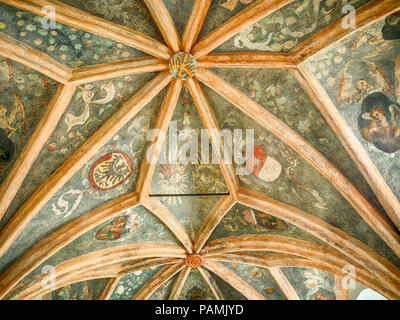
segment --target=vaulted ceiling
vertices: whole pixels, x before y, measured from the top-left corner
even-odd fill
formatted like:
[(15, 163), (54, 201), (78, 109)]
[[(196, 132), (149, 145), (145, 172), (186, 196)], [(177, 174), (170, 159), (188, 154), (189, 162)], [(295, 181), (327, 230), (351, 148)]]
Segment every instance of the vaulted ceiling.
[[(400, 299), (400, 53), (400, 3), (396, 0), (186, 0), (0, 0), (0, 299), (218, 299), (350, 299), (349, 279), (390, 299)], [(163, 158), (163, 142), (171, 140), (171, 125), (186, 135), (179, 147), (208, 128), (208, 148), (216, 150), (216, 163), (204, 163), (197, 154), (192, 164)], [(259, 168), (246, 173), (242, 165), (226, 163), (222, 156), (217, 134), (213, 130), (254, 130), (255, 143), (250, 155)], [(153, 128), (165, 133), (155, 140)], [(245, 149), (247, 140), (242, 136), (241, 143)], [(50, 19), (54, 8), (55, 22)]]

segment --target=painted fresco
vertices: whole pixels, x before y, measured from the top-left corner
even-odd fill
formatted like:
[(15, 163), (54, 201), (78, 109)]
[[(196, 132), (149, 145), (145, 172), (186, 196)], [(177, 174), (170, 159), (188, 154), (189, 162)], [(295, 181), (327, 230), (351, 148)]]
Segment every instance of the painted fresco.
[[(400, 134), (400, 18), (399, 14), (390, 16), (371, 28), (366, 28), (305, 63), (325, 87), (340, 111), (367, 150), (398, 197)], [(207, 87), (205, 91), (223, 129), (255, 129), (255, 144), (248, 165), (235, 167), (248, 172), (239, 176), (240, 185), (308, 212), (360, 240), (399, 267), (400, 260), (361, 218), (333, 186), (296, 152)], [(24, 230), (0, 261), (0, 274), (30, 248), (64, 225), (91, 210), (135, 190), (140, 165), (144, 159), (147, 133), (153, 127), (165, 94), (165, 89), (108, 142), (56, 193)], [(214, 71), (266, 108), (304, 138), (348, 176), (378, 209), (382, 210), (376, 198), (315, 106), (291, 73), (285, 70), (264, 69), (220, 70)], [(155, 75), (145, 74), (113, 79), (79, 86), (66, 112), (29, 173), (0, 226), (4, 224), (37, 187), (63, 163), (136, 92)], [(34, 129), (57, 88), (57, 83), (8, 59), (0, 58), (0, 184), (6, 175)], [(199, 164), (200, 152), (186, 164), (182, 153), (178, 158), (178, 164), (171, 164), (165, 159), (159, 158), (150, 192), (159, 199), (175, 217), (194, 241), (201, 226), (222, 194), (228, 192), (219, 165)], [(49, 55), (71, 68), (140, 56), (144, 53), (114, 42), (59, 24), (52, 31), (42, 28), (40, 17), (0, 4), (0, 31)], [(219, 47), (217, 51), (255, 51), (288, 52), (313, 34), (340, 19), (342, 5), (349, 4), (359, 8), (369, 0), (298, 0), (245, 30)], [(42, 272), (44, 266), (55, 266), (67, 260), (93, 251), (140, 242), (180, 243), (162, 222), (143, 206), (126, 210), (88, 231), (63, 248), (25, 277), (24, 281)], [(228, 212), (212, 233), (210, 240), (247, 234), (276, 234), (318, 243), (322, 242), (299, 228), (271, 215), (237, 203)], [(161, 36), (142, 0), (65, 0), (69, 4), (110, 21), (132, 28), (162, 41)], [(335, 300), (333, 275), (319, 270), (302, 268), (281, 268), (302, 300)], [(267, 269), (243, 264), (222, 262), (269, 300), (286, 300), (285, 296)], [(185, 133), (179, 145), (182, 149), (204, 127), (191, 98), (185, 86), (172, 120), (177, 122), (177, 133)], [(96, 300), (109, 279), (96, 279), (68, 285), (44, 296), (42, 300)], [(204, 36), (256, 0), (215, 0), (212, 4), (200, 36)], [(110, 300), (130, 300), (162, 267), (154, 267), (123, 276), (114, 291)], [(186, 300), (215, 300), (214, 295), (197, 269), (192, 269), (179, 298)], [(193, 0), (170, 0), (165, 3), (181, 35), (191, 11)], [(208, 274), (227, 300), (241, 300), (246, 298), (212, 272)], [(168, 300), (176, 275), (153, 293), (150, 300)]]
[(317, 269), (301, 268), (286, 267), (281, 269), (284, 274), (288, 279), (295, 289), (297, 293), (301, 300), (336, 300), (334, 285), (334, 277), (332, 274)]
[(223, 294), (224, 300), (246, 300), (246, 298), (229, 284), (223, 280), (218, 276), (210, 272), (211, 275), (214, 280), (214, 281), (220, 290)]
[(144, 2), (141, 0), (70, 0), (65, 0), (62, 2), (80, 9), (88, 13), (99, 17), (109, 21), (132, 29), (154, 38), (157, 40), (162, 41), (162, 37)]
[[(296, 152), (250, 118), (210, 89), (205, 88), (206, 95), (214, 107), (214, 111), (222, 129), (242, 129), (244, 133), (246, 129), (254, 129), (255, 140), (254, 145), (258, 147), (262, 146), (263, 154), (273, 158), (281, 164), (282, 170), (278, 178), (272, 182), (268, 182), (249, 172), (245, 175), (239, 175), (240, 184), (246, 188), (257, 191), (267, 196), (305, 211), (335, 226), (363, 242), (384, 256), (395, 264), (400, 266), (400, 261), (377, 234), (367, 225), (328, 180), (326, 179), (308, 163)], [(242, 140), (245, 151), (245, 140)]]
[(110, 300), (131, 300), (134, 295), (163, 267), (154, 267), (152, 268), (144, 269), (122, 277), (117, 286), (115, 290), (111, 296)]
[(254, 234), (265, 234), (278, 235), (290, 237), (312, 242), (321, 243), (323, 242), (312, 236), (306, 232), (267, 213), (250, 208), (240, 204), (236, 204), (224, 217), (214, 230), (209, 240), (214, 240), (226, 237), (235, 236)]
[[(317, 32), (332, 24), (349, 12), (342, 13), (342, 10), (345, 5), (350, 5), (357, 9), (370, 1), (368, 0), (345, 0), (341, 1), (331, 0), (299, 0), (286, 6), (259, 21), (224, 43), (215, 50), (216, 52), (231, 51), (256, 51), (279, 52), (286, 52), (290, 51)], [(236, 12), (239, 12), (247, 6), (256, 1), (250, 0), (227, 0), (223, 1), (214, 1), (216, 4), (212, 6), (207, 21), (208, 32), (212, 31)]]
[[(91, 252), (128, 244), (144, 242), (162, 242), (178, 244), (179, 242), (167, 227), (154, 215), (142, 206), (126, 210), (121, 214), (96, 227), (85, 233), (60, 250), (25, 277), (24, 282), (38, 274), (40, 274), (45, 266), (56, 266), (65, 261)], [(4, 256), (6, 260), (9, 257)]]
[(270, 274), (267, 269), (249, 265), (225, 262), (222, 262), (223, 265), (234, 271), (237, 275), (243, 279), (250, 285), (260, 293), (268, 300), (285, 300), (286, 298)]
[(29, 139), (55, 93), (58, 87), (58, 83), (35, 71), (27, 68), (18, 63), (2, 57), (0, 57), (0, 185), (5, 179), (22, 150)]
[(220, 196), (182, 196), (180, 197), (166, 197), (158, 198), (161, 202), (179, 222), (184, 228), (192, 240), (195, 241), (197, 237), (198, 233), (204, 222), (220, 198)]
[(149, 300), (168, 300), (172, 287), (177, 277), (177, 275), (176, 275), (170, 279), (166, 282), (159, 288), (150, 296)]
[(197, 269), (192, 269), (182, 289), (181, 296), (180, 294), (179, 300), (216, 300), (211, 290), (200, 273)]
[(203, 38), (216, 29), (218, 26), (227, 21), (235, 15), (245, 9), (253, 0), (247, 0), (235, 1), (236, 5), (228, 9), (223, 5), (225, 5), (233, 1), (220, 0), (216, 0), (218, 1), (213, 1), (208, 12), (203, 26), (199, 35), (199, 39)]
[(184, 32), (191, 13), (194, 2), (194, 0), (171, 0), (169, 1), (164, 1), (164, 2), (173, 21), (177, 29), (179, 34), (182, 36)]
[(115, 42), (56, 22), (54, 30), (43, 22), (43, 18), (1, 3), (0, 6), (0, 31), (29, 46), (45, 53), (59, 62), (71, 68), (78, 68), (83, 66), (111, 62), (145, 55), (144, 53), (120, 43)]
[[(146, 133), (149, 128), (154, 126), (155, 119), (154, 118), (157, 113), (164, 94), (161, 94), (156, 98), (124, 127), (107, 143), (97, 152), (95, 156), (70, 179), (53, 197), (41, 210), (24, 230), (16, 241), (12, 244), (13, 249), (9, 250), (7, 254), (3, 256), (0, 262), (0, 269), (11, 262), (34, 244), (38, 243), (42, 239), (50, 233), (83, 214), (116, 198), (134, 191), (141, 163), (144, 157), (146, 141), (145, 142)], [(132, 165), (132, 171), (128, 178), (123, 183), (116, 187), (105, 191), (101, 191), (93, 187), (90, 181), (90, 175), (91, 169), (102, 157), (111, 153), (119, 154), (123, 153), (128, 156)], [(44, 220), (47, 224), (42, 224)], [(12, 252), (12, 255), (7, 255)]]
[(357, 187), (378, 209), (381, 209), (379, 202), (370, 188), (361, 175), (346, 151), (311, 99), (298, 82), (290, 71), (277, 69), (240, 69), (236, 70), (220, 69), (216, 69), (215, 72), (229, 82), (233, 84), (239, 89), (274, 115), (280, 119), (315, 148), (319, 151), (349, 178)]
[(43, 300), (97, 300), (102, 290), (109, 279), (98, 279), (94, 280), (85, 281), (69, 285), (58, 289), (54, 291), (50, 294), (44, 297), (43, 296)]
[[(147, 74), (130, 76), (92, 83), (78, 87), (69, 105), (53, 133), (32, 167), (7, 212), (4, 219), (0, 222), (0, 228), (9, 218), (33, 193), (38, 186), (59, 167), (92, 135), (132, 96), (143, 87), (145, 83), (153, 78), (154, 74)], [(130, 157), (140, 155), (144, 152), (145, 134), (152, 122), (162, 100), (164, 91), (146, 106), (135, 120), (131, 121), (125, 128), (110, 141), (109, 146), (96, 156), (96, 161), (112, 152), (122, 152)], [(135, 179), (137, 174), (136, 170), (140, 164), (139, 159), (131, 159), (132, 169), (128, 178)], [(86, 184), (95, 197), (99, 197), (103, 194), (89, 182)], [(89, 180), (90, 167), (85, 167), (89, 172), (86, 176)]]
[(400, 199), (400, 191), (398, 183), (400, 170), (400, 68), (400, 18), (398, 13), (382, 20), (372, 26), (362, 29), (347, 39), (325, 50), (305, 63), (326, 90), (333, 102), (356, 136), (361, 142), (396, 196)]
[[(222, 173), (218, 164), (213, 164), (211, 149), (211, 144), (209, 144), (210, 158), (207, 162), (202, 160), (201, 147), (201, 130), (204, 129), (199, 115), (192, 99), (186, 87), (184, 88), (172, 119), (168, 133), (166, 138), (168, 147), (163, 150), (169, 150), (174, 148), (169, 148), (169, 141), (173, 139), (170, 134), (175, 128), (180, 137), (178, 143), (177, 162), (169, 160), (174, 157), (168, 152), (162, 152), (158, 161), (151, 186), (151, 193), (159, 195), (194, 194), (204, 194), (227, 193), (227, 188)], [(198, 152), (191, 153), (186, 148), (197, 136), (198, 142)], [(170, 204), (178, 204), (182, 201), (176, 197), (168, 198), (164, 197), (163, 200)]]

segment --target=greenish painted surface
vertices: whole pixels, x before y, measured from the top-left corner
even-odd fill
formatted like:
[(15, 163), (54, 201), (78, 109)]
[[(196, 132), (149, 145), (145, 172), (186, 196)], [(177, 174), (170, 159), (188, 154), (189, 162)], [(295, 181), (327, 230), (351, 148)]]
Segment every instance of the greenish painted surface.
[[(375, 123), (382, 128), (380, 124), (369, 117), (373, 107), (380, 106), (384, 109), (387, 121), (392, 123), (393, 128), (400, 128), (400, 75), (395, 76), (395, 72), (399, 73), (400, 59), (400, 18), (390, 16), (373, 25), (358, 31), (350, 37), (326, 49), (308, 61), (306, 65), (325, 89), (337, 108), (365, 149), (398, 199), (400, 199), (400, 186), (398, 182), (400, 177), (400, 133), (393, 129), (378, 129), (377, 134), (372, 134), (367, 141), (364, 133), (371, 132), (369, 128)], [(397, 38), (396, 36), (392, 30), (397, 30)]]
[(88, 65), (113, 62), (114, 61), (143, 56), (144, 53), (120, 43), (103, 38), (56, 22), (54, 28), (48, 26), (48, 22), (41, 17), (15, 8), (4, 4), (0, 4), (0, 19), (3, 23), (1, 32), (5, 33), (15, 39), (33, 48), (45, 53), (59, 62), (72, 68), (77, 68)]
[(205, 281), (200, 272), (196, 269), (192, 269), (183, 287), (179, 300), (215, 300), (214, 294), (212, 292), (210, 288)]
[(0, 57), (0, 149), (10, 152), (9, 156), (4, 155), (0, 157), (0, 184), (3, 182), (32, 134), (53, 97), (58, 87), (58, 83), (35, 71), (27, 68), (16, 62)]
[(332, 274), (315, 269), (303, 268), (286, 267), (281, 269), (284, 274), (295, 289), (298, 295), (301, 300), (335, 300), (334, 277)]

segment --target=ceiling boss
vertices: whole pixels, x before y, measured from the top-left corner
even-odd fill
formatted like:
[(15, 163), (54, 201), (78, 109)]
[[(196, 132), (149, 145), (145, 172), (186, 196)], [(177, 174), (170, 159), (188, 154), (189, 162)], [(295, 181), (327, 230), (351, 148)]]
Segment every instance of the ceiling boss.
[(185, 80), (189, 79), (193, 77), (197, 70), (197, 63), (194, 57), (190, 53), (184, 52), (178, 52), (171, 57), (169, 61), (169, 71), (171, 75), (175, 78), (179, 80)]
[(204, 262), (204, 261), (203, 257), (199, 254), (195, 253), (188, 255), (187, 258), (185, 260), (185, 265), (191, 268), (197, 268), (202, 266)]

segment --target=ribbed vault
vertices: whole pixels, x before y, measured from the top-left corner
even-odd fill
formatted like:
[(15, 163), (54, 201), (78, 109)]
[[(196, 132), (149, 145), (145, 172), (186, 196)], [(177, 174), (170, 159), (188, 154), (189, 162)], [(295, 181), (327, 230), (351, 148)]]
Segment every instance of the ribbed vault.
[[(342, 279), (348, 277), (347, 266), (355, 268), (354, 280), (390, 299), (400, 299), (400, 233), (400, 202), (320, 82), (309, 68), (310, 60), (329, 46), (345, 39), (398, 11), (400, 4), (397, 0), (372, 0), (356, 9), (356, 29), (342, 27), (343, 17), (316, 31), (289, 50), (278, 52), (245, 51), (223, 52), (219, 47), (261, 20), (293, 5), (301, 6), (304, 1), (286, 0), (254, 0), (241, 11), (236, 12), (235, 1), (226, 1), (224, 10), (231, 10), (232, 16), (199, 39), (209, 11), (218, 1), (194, 0), (182, 37), (174, 23), (170, 0), (144, 0), (148, 13), (153, 19), (148, 28), (153, 34), (104, 19), (77, 8), (72, 1), (32, 0), (0, 0), (3, 4), (37, 16), (44, 16), (43, 6), (55, 7), (57, 23), (106, 39), (141, 52), (139, 57), (73, 68), (5, 32), (0, 32), (0, 55), (59, 83), (58, 87), (31, 135), (0, 186), (0, 217), (3, 221), (0, 237), (0, 256), (8, 260), (0, 277), (0, 298), (5, 299), (34, 299), (58, 296), (62, 288), (103, 278), (97, 298), (102, 300), (123, 296), (117, 289), (119, 283), (129, 283), (130, 278), (140, 273), (143, 283), (127, 298), (132, 299), (168, 298), (173, 299), (187, 298), (201, 291), (216, 299), (225, 299), (220, 280), (247, 299), (268, 299), (267, 292), (275, 290), (257, 285), (268, 278), (275, 284), (277, 293), (288, 299), (301, 299), (300, 290), (290, 276), (290, 270), (304, 268), (318, 270), (332, 276), (336, 299), (348, 298), (348, 289), (341, 287)], [(99, 159), (116, 136), (134, 127), (134, 120), (141, 119), (148, 109), (155, 113), (148, 117), (149, 126), (167, 134), (171, 121), (178, 115), (197, 111), (199, 127), (208, 129), (210, 144), (217, 154), (219, 166), (205, 168), (220, 173), (220, 184), (209, 192), (196, 195), (204, 198), (196, 211), (202, 212), (198, 222), (189, 221), (196, 213), (187, 214), (188, 218), (177, 215), (165, 197), (153, 194), (153, 182), (166, 170), (157, 163), (165, 140), (153, 137), (141, 152), (136, 153), (137, 177), (133, 188), (123, 188), (109, 200), (105, 197), (83, 213), (48, 231), (21, 253), (13, 257), (14, 247), (32, 225), (39, 229), (45, 221), (38, 218), (54, 196), (59, 197), (72, 180), (87, 173), (87, 165)], [(236, 172), (236, 166), (223, 161), (217, 132), (227, 127), (219, 112), (216, 99), (223, 99), (230, 110), (235, 110), (265, 131), (294, 154), (335, 192), (335, 197), (341, 201), (374, 236), (375, 248), (324, 216), (286, 201), (281, 201), (260, 187), (251, 188), (251, 182), (243, 184)], [(371, 197), (326, 155), (290, 125), (263, 105), (261, 100), (229, 82), (221, 70), (277, 70), (296, 82), (323, 118), (365, 183), (361, 187), (371, 193)], [(103, 84), (130, 76), (143, 76), (144, 86), (135, 88), (131, 95), (120, 93), (119, 106), (62, 160), (58, 166), (35, 187), (31, 195), (12, 212), (13, 202), (24, 187), (30, 170), (39, 162), (41, 151), (51, 146), (52, 136), (79, 92), (83, 98), (90, 85)], [(89, 238), (89, 233), (101, 229), (128, 211), (134, 212), (140, 221), (151, 220), (153, 234), (167, 235), (168, 241), (164, 242), (136, 235), (135, 241), (107, 246), (77, 248), (80, 240)], [(191, 53), (197, 61), (197, 69), (192, 78), (180, 81), (169, 73), (170, 58), (177, 52)], [(292, 233), (245, 232), (236, 233), (235, 211), (248, 214), (241, 223), (247, 228), (261, 220), (273, 219), (273, 229), (279, 230), (277, 223), (283, 223)], [(56, 286), (49, 288), (42, 286), (49, 273), (37, 273), (37, 269), (50, 261), (54, 262)], [(261, 268), (253, 277), (261, 280), (255, 284), (244, 276), (247, 268)], [(187, 192), (169, 197), (190, 205)], [(224, 233), (218, 228), (231, 224), (231, 233), (224, 237), (212, 236)], [(67, 259), (57, 260), (59, 252), (78, 252)], [(192, 110), (181, 102), (192, 100)], [(143, 156), (151, 148), (150, 157)]]

